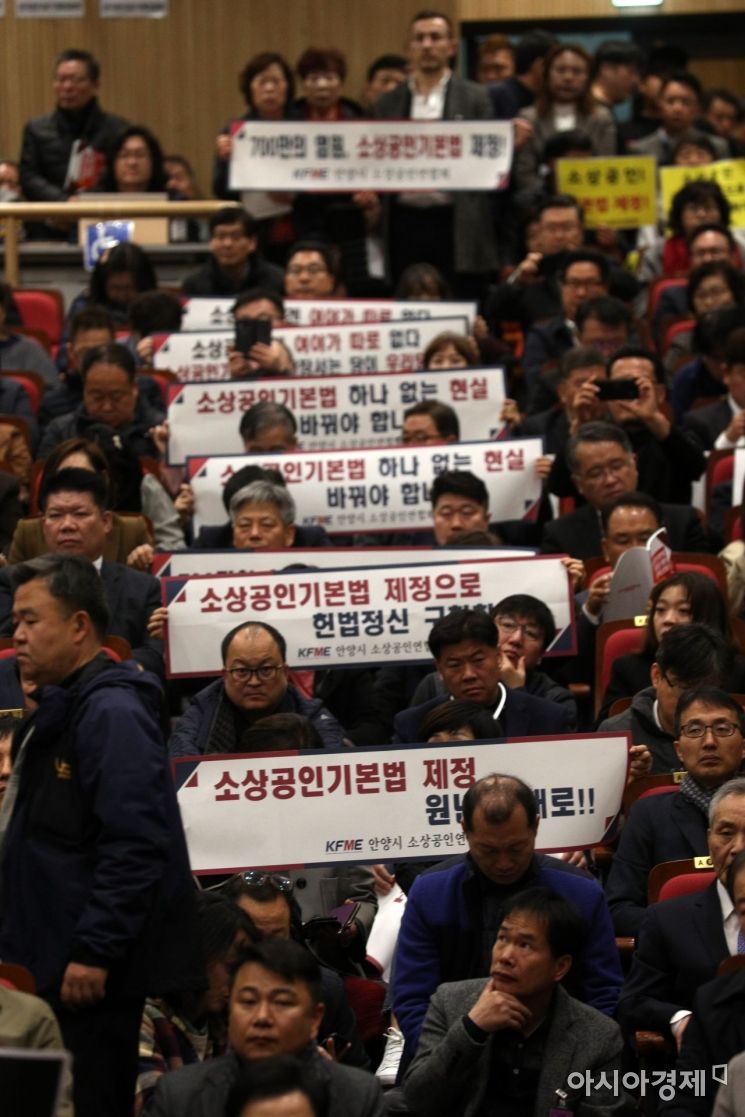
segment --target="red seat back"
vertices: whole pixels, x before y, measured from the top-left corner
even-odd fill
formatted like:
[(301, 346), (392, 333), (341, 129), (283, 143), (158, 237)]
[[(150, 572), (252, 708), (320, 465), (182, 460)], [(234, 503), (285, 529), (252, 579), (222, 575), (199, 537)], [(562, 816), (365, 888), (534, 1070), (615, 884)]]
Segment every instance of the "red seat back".
[(62, 332), (64, 316), (64, 305), (61, 293), (54, 289), (47, 290), (31, 289), (13, 290), (13, 297), (18, 309), (22, 324), (26, 328), (43, 331), (46, 335), (50, 344), (59, 344)]
[(714, 870), (706, 870), (693, 873), (689, 873), (672, 877), (661, 886), (659, 894), (659, 901), (671, 899), (680, 896), (704, 890), (712, 883), (716, 875)]

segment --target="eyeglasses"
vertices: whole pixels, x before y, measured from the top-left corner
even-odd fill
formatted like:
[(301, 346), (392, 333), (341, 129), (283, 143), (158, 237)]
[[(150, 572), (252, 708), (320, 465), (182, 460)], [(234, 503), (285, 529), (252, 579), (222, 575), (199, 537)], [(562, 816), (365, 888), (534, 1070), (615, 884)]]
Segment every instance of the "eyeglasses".
[(511, 636), (517, 632), (521, 631), (525, 639), (538, 642), (542, 640), (543, 634), (541, 630), (534, 626), (529, 624), (521, 624), (512, 618), (497, 616), (496, 619), (497, 624), (504, 634)]
[(680, 734), (693, 739), (704, 738), (710, 729), (715, 738), (726, 738), (730, 737), (740, 730), (741, 727), (727, 720), (721, 719), (709, 724), (696, 721), (692, 721), (680, 727)]
[(282, 669), (282, 665), (263, 665), (257, 668), (251, 668), (243, 666), (238, 666), (231, 668), (225, 668), (225, 673), (231, 675), (235, 681), (242, 682), (249, 681), (255, 677), (262, 681), (267, 681), (271, 679)]
[(314, 276), (327, 273), (328, 269), (323, 265), (319, 264), (311, 264), (307, 265), (292, 265), (286, 268), (286, 274), (290, 276), (297, 276), (305, 273)]
[(269, 884), (273, 886), (278, 891), (282, 893), (288, 894), (292, 892), (294, 888), (294, 882), (289, 878), (279, 874), (266, 873), (256, 870), (249, 870), (238, 874), (239, 877), (246, 886), (250, 888), (259, 888)]

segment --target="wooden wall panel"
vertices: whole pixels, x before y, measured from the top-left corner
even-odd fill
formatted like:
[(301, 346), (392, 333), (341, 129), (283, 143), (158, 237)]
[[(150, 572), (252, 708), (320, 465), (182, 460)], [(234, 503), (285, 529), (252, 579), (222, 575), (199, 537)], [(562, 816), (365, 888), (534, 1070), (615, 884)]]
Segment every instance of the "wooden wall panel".
[[(99, 20), (97, 0), (87, 0), (88, 15), (82, 20), (15, 20), (13, 0), (6, 0), (6, 17), (0, 21), (0, 62), (3, 78), (3, 111), (0, 115), (0, 154), (12, 157), (18, 152), (23, 121), (52, 107), (51, 72), (54, 55), (68, 45), (91, 49), (100, 59), (103, 67), (102, 104), (134, 121), (149, 124), (167, 149), (180, 151), (192, 158), (204, 189), (209, 186), (213, 139), (226, 120), (240, 113), (242, 105), (236, 86), (238, 72), (250, 56), (263, 48), (281, 51), (292, 63), (308, 45), (333, 45), (345, 50), (349, 63), (348, 95), (358, 96), (367, 64), (379, 53), (402, 50), (410, 18), (425, 5), (423, 0), (172, 0), (167, 20)], [(499, 0), (499, 15), (507, 18), (609, 15), (610, 0)], [(488, 19), (496, 15), (493, 0), (444, 0), (434, 5), (457, 19)], [(739, 0), (665, 0), (665, 12), (738, 11)], [(736, 63), (714, 68), (722, 80), (734, 80), (739, 71)]]

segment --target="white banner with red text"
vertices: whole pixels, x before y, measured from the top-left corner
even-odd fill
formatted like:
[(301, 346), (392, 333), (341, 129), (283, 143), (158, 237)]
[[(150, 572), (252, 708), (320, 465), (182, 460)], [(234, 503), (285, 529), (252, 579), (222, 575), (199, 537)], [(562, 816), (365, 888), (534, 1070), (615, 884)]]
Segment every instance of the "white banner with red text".
[[(466, 316), (471, 329), (476, 316), (477, 307), (475, 302), (450, 300), (336, 299), (317, 300), (309, 299), (284, 299), (284, 324), (295, 326), (333, 326), (407, 320)], [(232, 311), (236, 298), (188, 297), (183, 304), (182, 331), (210, 330), (232, 328), (234, 321)]]

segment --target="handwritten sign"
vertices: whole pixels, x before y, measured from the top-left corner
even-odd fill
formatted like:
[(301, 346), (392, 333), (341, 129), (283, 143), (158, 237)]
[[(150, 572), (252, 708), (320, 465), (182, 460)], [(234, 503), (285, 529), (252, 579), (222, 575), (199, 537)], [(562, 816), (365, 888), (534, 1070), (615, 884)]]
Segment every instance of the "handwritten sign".
[(322, 525), (329, 534), (368, 531), (407, 531), (432, 528), (430, 485), (436, 476), (447, 471), (470, 471), (483, 479), (490, 497), (489, 515), (491, 522), (518, 520), (528, 515), (540, 497), (541, 487), (534, 465), (543, 452), (541, 439), (525, 439), (497, 443), (484, 442), (383, 450), (297, 452), (292, 454), (197, 457), (187, 459), (187, 471), (195, 497), (195, 527), (225, 523), (222, 488), (232, 474), (247, 464), (280, 470), (296, 503), (298, 525)]
[(629, 735), (590, 734), (567, 737), (514, 739), (501, 742), (462, 742), (367, 749), (214, 756), (174, 762), (179, 804), (193, 872), (202, 873), (231, 873), (247, 867), (286, 868), (316, 865), (441, 858), (467, 850), (461, 819), (463, 795), (475, 781), (495, 771), (519, 777), (533, 788), (540, 822), (536, 845), (542, 852), (589, 848), (602, 842), (620, 809), (628, 762)]
[(287, 121), (273, 122), (251, 120), (232, 122), (233, 145), (229, 173), (230, 190), (241, 190), (334, 192), (368, 190), (384, 191), (419, 190), (493, 190), (504, 185), (511, 167), (513, 150), (512, 122), (484, 121), (351, 121), (320, 123)]
[[(273, 329), (272, 337), (283, 342), (293, 356), (296, 376), (345, 375), (370, 372), (413, 372), (421, 367), (424, 350), (433, 339), (445, 331), (468, 334), (468, 322), (463, 316), (402, 322), (386, 322), (336, 327), (289, 327)], [(234, 332), (223, 330), (159, 335), (154, 336), (154, 368), (173, 370), (181, 382), (204, 382), (230, 379), (229, 352), (234, 346)]]
[(238, 430), (242, 414), (256, 403), (267, 401), (284, 405), (296, 416), (299, 444), (306, 450), (341, 449), (397, 445), (401, 440), (405, 411), (415, 403), (434, 399), (454, 407), (459, 420), (461, 436), (473, 441), (494, 440), (503, 429), (498, 417), (505, 397), (504, 372), (500, 369), (469, 369), (453, 371), (419, 372), (408, 374), (369, 374), (358, 377), (268, 378), (260, 381), (210, 385), (193, 384), (169, 385), (168, 419), (170, 432), (168, 450), (170, 465), (182, 464), (188, 456), (243, 452), (244, 446)]
[(717, 182), (731, 206), (730, 226), (736, 228), (745, 228), (745, 158), (734, 160), (720, 160), (713, 163), (694, 167), (661, 167), (660, 172), (660, 183), (662, 194), (662, 202), (664, 213), (669, 214), (673, 198), (677, 192), (690, 182), (703, 179)]
[[(285, 324), (300, 326), (333, 326), (428, 318), (466, 317), (471, 328), (475, 319), (477, 307), (475, 302), (448, 300), (376, 300), (354, 299), (300, 300), (286, 299), (284, 303)], [(234, 327), (232, 310), (235, 298), (218, 298), (196, 297), (186, 299), (183, 308), (182, 331), (209, 330)]]
[(511, 593), (526, 593), (541, 598), (553, 612), (559, 636), (573, 624), (572, 600), (567, 571), (558, 557), (468, 559), (458, 564), (434, 559), (432, 564), (350, 570), (297, 571), (184, 579), (167, 578), (162, 581), (164, 603), (168, 605), (167, 654), (169, 677), (216, 674), (222, 670), (221, 641), (231, 629), (242, 622), (271, 620), (280, 630), (287, 643), (287, 662), (290, 667), (383, 665), (393, 662), (429, 662), (427, 639), (432, 624), (453, 609), (468, 607), (490, 608)]
[(653, 157), (629, 155), (610, 158), (560, 159), (557, 163), (558, 191), (572, 196), (582, 205), (587, 227), (605, 225), (615, 228), (636, 228), (641, 225), (654, 224), (657, 219), (656, 161)]

